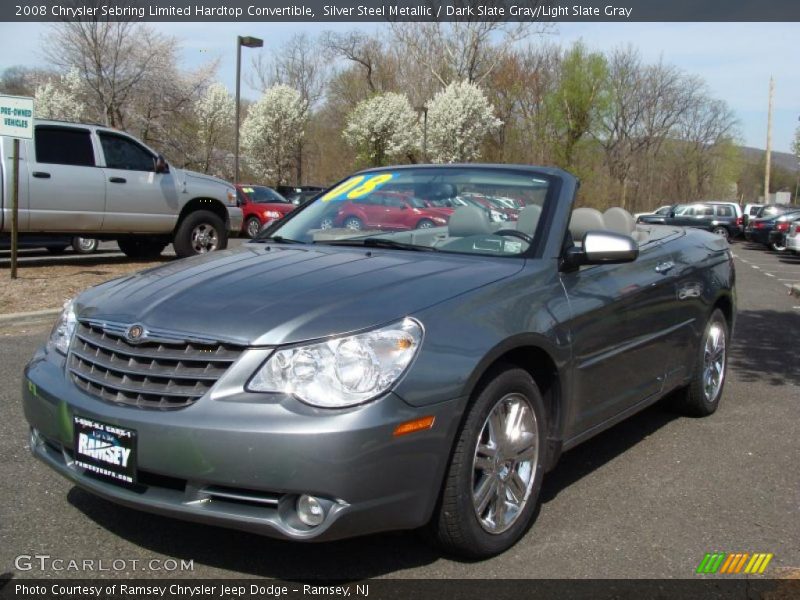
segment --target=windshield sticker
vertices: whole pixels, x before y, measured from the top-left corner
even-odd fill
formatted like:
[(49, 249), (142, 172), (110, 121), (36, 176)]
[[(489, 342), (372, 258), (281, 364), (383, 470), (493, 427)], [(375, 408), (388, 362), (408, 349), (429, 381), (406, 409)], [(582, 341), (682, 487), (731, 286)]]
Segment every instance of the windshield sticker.
[(340, 201), (347, 199), (351, 200), (360, 198), (368, 195), (381, 188), (395, 176), (391, 173), (384, 173), (368, 177), (364, 175), (360, 175), (350, 178), (334, 188), (320, 198), (323, 202)]

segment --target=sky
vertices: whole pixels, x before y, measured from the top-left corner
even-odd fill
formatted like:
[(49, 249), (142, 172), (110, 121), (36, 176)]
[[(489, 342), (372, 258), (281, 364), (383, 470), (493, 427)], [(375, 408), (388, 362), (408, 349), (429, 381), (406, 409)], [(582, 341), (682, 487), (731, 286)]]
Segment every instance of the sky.
[[(713, 95), (728, 102), (738, 117), (741, 141), (746, 145), (764, 149), (766, 142), (768, 93), (770, 75), (775, 77), (775, 91), (773, 123), (773, 150), (789, 152), (796, 127), (800, 124), (800, 77), (798, 71), (800, 23), (560, 23), (547, 39), (565, 44), (581, 39), (592, 49), (605, 50), (630, 44), (639, 49), (645, 59), (652, 62), (662, 59), (704, 79)], [(252, 35), (265, 39), (264, 50), (243, 49), (243, 82), (250, 62), (247, 56), (259, 52), (271, 52), (295, 33), (305, 32), (312, 36), (326, 30), (374, 29), (387, 26), (370, 23), (153, 23), (159, 31), (177, 37), (181, 43), (183, 64), (188, 68), (194, 68), (211, 59), (220, 59), (218, 78), (232, 90), (235, 84), (235, 40), (237, 35)], [(47, 40), (48, 25), (36, 23), (0, 23), (0, 70), (13, 65), (40, 66), (47, 64), (40, 50)], [(242, 96), (256, 98), (257, 92), (243, 83)]]

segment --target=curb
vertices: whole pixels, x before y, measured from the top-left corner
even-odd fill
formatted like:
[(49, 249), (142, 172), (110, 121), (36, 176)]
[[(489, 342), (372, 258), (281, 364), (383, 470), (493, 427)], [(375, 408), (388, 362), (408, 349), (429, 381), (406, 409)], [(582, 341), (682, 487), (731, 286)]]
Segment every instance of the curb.
[(0, 326), (11, 324), (24, 324), (41, 322), (50, 320), (61, 312), (63, 308), (55, 308), (29, 312), (23, 312), (4, 314), (0, 314)]

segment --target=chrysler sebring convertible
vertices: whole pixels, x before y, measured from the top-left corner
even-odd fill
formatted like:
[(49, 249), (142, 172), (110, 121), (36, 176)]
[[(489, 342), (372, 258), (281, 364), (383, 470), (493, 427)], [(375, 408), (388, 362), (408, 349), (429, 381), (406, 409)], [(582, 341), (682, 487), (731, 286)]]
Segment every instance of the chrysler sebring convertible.
[[(33, 455), (78, 486), (113, 502), (154, 513), (299, 541), (329, 540), (387, 530), (426, 529), (447, 552), (470, 557), (489, 557), (511, 547), (531, 526), (544, 476), (564, 452), (663, 398), (693, 417), (714, 414), (722, 395), (735, 312), (735, 274), (728, 242), (705, 231), (662, 225), (638, 225), (624, 209), (572, 208), (579, 181), (559, 169), (501, 165), (432, 165), (371, 169), (351, 176), (238, 248), (175, 262), (92, 287), (67, 303), (48, 340), (26, 367), (22, 393)], [(453, 196), (514, 197), (522, 207), (515, 220), (493, 222), (483, 210), (467, 205), (456, 207), (445, 225), (410, 230), (321, 228), (345, 203), (387, 193), (407, 194), (426, 202), (446, 187)]]

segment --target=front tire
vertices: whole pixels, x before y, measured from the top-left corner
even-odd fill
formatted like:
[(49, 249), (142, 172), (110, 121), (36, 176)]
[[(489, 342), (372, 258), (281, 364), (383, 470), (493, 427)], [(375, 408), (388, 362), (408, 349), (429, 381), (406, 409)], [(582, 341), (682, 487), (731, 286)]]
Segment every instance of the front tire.
[(416, 229), (424, 229), (433, 228), (435, 225), (433, 221), (429, 219), (422, 219), (416, 224)]
[(176, 230), (173, 241), (173, 245), (177, 256), (184, 258), (227, 248), (228, 237), (225, 223), (219, 216), (212, 212), (204, 210), (198, 210), (186, 216)]
[(721, 310), (715, 308), (706, 325), (696, 358), (693, 377), (686, 389), (676, 399), (676, 408), (682, 413), (688, 416), (701, 417), (711, 415), (717, 410), (722, 393), (727, 372), (727, 365), (728, 353), (727, 348), (729, 333), (727, 321)]
[(785, 242), (782, 246), (780, 243), (776, 243), (772, 242), (773, 243), (769, 243), (769, 248), (774, 251), (777, 252), (781, 253), (785, 252), (787, 248), (786, 249)]
[(499, 554), (514, 545), (527, 531), (535, 512), (543, 476), (546, 415), (541, 395), (530, 374), (519, 368), (510, 367), (496, 371), (494, 377), (483, 386), (471, 408), (458, 438), (447, 474), (438, 511), (431, 523), (432, 535), (444, 549), (454, 554), (469, 558), (483, 558)]
[(344, 227), (349, 230), (354, 231), (359, 231), (363, 229), (363, 222), (359, 218), (355, 217), (348, 217), (344, 222)]
[(262, 225), (260, 220), (256, 217), (250, 217), (246, 222), (246, 226), (245, 230), (248, 237), (251, 239), (255, 238), (261, 230)]

